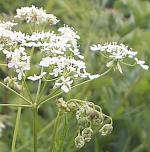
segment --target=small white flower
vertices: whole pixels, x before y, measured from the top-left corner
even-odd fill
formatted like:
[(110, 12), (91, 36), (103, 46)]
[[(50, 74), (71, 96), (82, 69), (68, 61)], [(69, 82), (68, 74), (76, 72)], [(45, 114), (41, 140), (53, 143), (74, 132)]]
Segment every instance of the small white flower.
[(89, 48), (93, 51), (97, 51), (101, 49), (99, 48), (103, 47), (99, 44), (95, 45), (95, 44)]
[(143, 69), (148, 70), (149, 68), (149, 66), (147, 65), (145, 65), (145, 61), (140, 60), (137, 58), (135, 58), (136, 63), (142, 67)]
[(46, 72), (44, 72), (39, 75), (29, 76), (27, 79), (34, 81), (36, 81), (42, 78), (43, 78), (44, 75), (46, 75)]
[(70, 79), (70, 77), (65, 78), (64, 76), (61, 76), (60, 80), (56, 81), (54, 87), (61, 87), (62, 90), (66, 93), (70, 91), (71, 89), (71, 85), (73, 82), (74, 81)]

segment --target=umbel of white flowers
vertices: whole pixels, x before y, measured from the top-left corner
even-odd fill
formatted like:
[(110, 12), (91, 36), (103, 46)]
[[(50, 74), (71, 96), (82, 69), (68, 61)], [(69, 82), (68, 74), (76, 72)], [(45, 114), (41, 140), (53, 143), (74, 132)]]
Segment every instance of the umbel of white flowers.
[[(82, 78), (86, 78), (93, 79), (99, 77), (99, 75), (92, 75), (86, 71), (86, 66), (84, 62), (84, 58), (80, 53), (78, 43), (78, 41), (80, 38), (76, 31), (71, 27), (65, 25), (61, 27), (55, 32), (51, 30), (47, 31), (38, 32), (37, 28), (32, 34), (25, 33), (18, 31), (13, 30), (13, 26), (17, 26), (17, 23), (11, 22), (0, 22), (0, 47), (1, 53), (5, 54), (7, 60), (7, 64), (8, 68), (12, 70), (11, 78), (7, 77), (7, 79), (10, 79), (18, 81), (22, 80), (27, 78), (28, 80), (35, 81), (42, 79), (46, 80), (47, 79), (55, 79), (54, 84), (54, 88), (60, 88), (66, 93), (70, 91), (75, 79)], [(52, 14), (47, 14), (45, 10), (37, 8), (34, 6), (30, 7), (24, 7), (20, 9), (17, 9), (17, 13), (15, 17), (18, 20), (24, 21), (28, 23), (36, 24), (40, 24), (55, 25), (59, 20)], [(36, 73), (32, 76), (28, 76), (28, 71), (32, 70), (34, 65), (31, 64), (32, 56), (31, 50), (34, 49), (40, 50), (41, 58), (37, 65), (39, 69), (42, 69), (40, 73)], [(15, 82), (16, 85), (19, 82)]]
[[(123, 73), (120, 64), (124, 64), (129, 66), (133, 66), (137, 64), (138, 65), (143, 68), (143, 69), (148, 70), (149, 66), (145, 64), (145, 61), (139, 60), (137, 57), (137, 52), (134, 51), (130, 48), (129, 48), (123, 44), (117, 44), (117, 42), (113, 42), (111, 43), (106, 43), (103, 45), (99, 44), (91, 46), (91, 50), (93, 51), (97, 51), (101, 53), (101, 55), (108, 59), (110, 61), (105, 65), (108, 67), (113, 67), (115, 70), (116, 68), (121, 72), (119, 73)], [(127, 59), (132, 60), (130, 61), (134, 64), (126, 63), (125, 60)]]

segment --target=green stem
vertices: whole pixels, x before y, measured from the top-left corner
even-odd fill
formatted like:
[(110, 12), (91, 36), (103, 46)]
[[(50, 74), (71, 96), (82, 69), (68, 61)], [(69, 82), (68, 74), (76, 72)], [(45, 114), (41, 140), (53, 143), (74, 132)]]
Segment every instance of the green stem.
[(60, 95), (61, 94), (63, 93), (61, 92), (60, 92), (55, 95), (39, 103), (38, 106), (39, 107), (46, 102)]
[(39, 100), (38, 98), (39, 102), (41, 98), (44, 93), (45, 89), (47, 85), (47, 81), (45, 81), (43, 86), (39, 95)]
[[(55, 123), (55, 119), (54, 119), (48, 123), (44, 128), (42, 128), (38, 134), (38, 139), (40, 139), (45, 132), (51, 128), (54, 124)], [(32, 143), (32, 140), (28, 140), (27, 142), (23, 142), (25, 143), (17, 149), (17, 152), (20, 152), (21, 151), (30, 144), (31, 141)]]
[(18, 132), (20, 119), (21, 113), (21, 107), (19, 107), (18, 110), (17, 114), (15, 127), (13, 137), (12, 143), (11, 152), (15, 152), (16, 141)]
[(59, 119), (61, 115), (61, 114), (60, 110), (57, 115), (54, 127), (53, 131), (52, 140), (51, 138), (51, 143), (50, 152), (55, 152), (55, 146), (56, 136), (57, 130), (59, 123), (60, 119)]
[[(40, 79), (38, 84), (37, 95), (36, 93), (36, 98), (35, 102), (37, 102), (39, 97), (41, 86), (42, 79)], [(43, 66), (41, 69), (41, 75), (43, 71)]]
[(7, 64), (0, 64), (0, 66), (7, 66)]
[[(64, 92), (62, 91), (53, 96), (46, 99), (45, 99), (38, 104), (39, 107), (46, 102), (62, 94)], [(87, 83), (88, 82), (92, 81), (94, 79), (89, 79), (89, 80), (82, 82), (72, 87), (72, 89), (76, 87), (80, 86)], [(106, 71), (104, 73), (100, 74), (100, 77), (99, 78), (105, 75), (109, 72), (111, 71), (112, 67), (110, 68)], [(49, 95), (48, 94), (48, 96), (49, 96)]]
[(27, 107), (31, 108), (33, 106), (31, 105), (25, 105), (13, 104), (0, 104), (0, 108), (2, 106), (15, 107)]
[(37, 145), (38, 141), (37, 136), (37, 107), (34, 107), (33, 110), (33, 140), (34, 150), (32, 151), (37, 152)]
[(12, 89), (3, 83), (1, 81), (0, 84), (1, 85), (9, 90), (13, 93), (20, 97), (21, 98), (25, 101), (30, 104), (32, 104), (30, 101), (17, 92)]
[(33, 102), (33, 101), (30, 91), (26, 82), (25, 80), (24, 83), (24, 84), (28, 95), (30, 100), (31, 100), (32, 104)]
[[(86, 81), (85, 81), (73, 86), (72, 88), (74, 88), (78, 86), (80, 86), (87, 83), (88, 82), (92, 81), (93, 80), (95, 79), (90, 79)], [(105, 75), (111, 71), (112, 67), (110, 68), (106, 71), (104, 73), (100, 74), (99, 78)], [(97, 79), (98, 79), (98, 78), (97, 77)]]

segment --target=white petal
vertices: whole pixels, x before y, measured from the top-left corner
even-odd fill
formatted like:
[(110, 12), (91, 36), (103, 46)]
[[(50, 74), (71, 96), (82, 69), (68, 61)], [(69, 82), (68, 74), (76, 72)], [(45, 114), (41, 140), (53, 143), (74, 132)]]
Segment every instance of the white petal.
[(101, 76), (98, 74), (94, 74), (96, 75), (89, 75), (89, 77), (91, 80), (99, 78)]
[(29, 76), (27, 79), (34, 81), (36, 81), (40, 79), (40, 77), (35, 75), (33, 76)]
[(69, 88), (65, 85), (62, 85), (61, 88), (65, 93), (69, 92)]
[(112, 61), (108, 62), (106, 65), (106, 67), (111, 67), (114, 63), (113, 59)]
[(123, 74), (122, 69), (118, 61), (117, 66), (117, 67), (120, 73)]
[(143, 69), (148, 70), (149, 68), (149, 66), (147, 65), (140, 64), (140, 65)]

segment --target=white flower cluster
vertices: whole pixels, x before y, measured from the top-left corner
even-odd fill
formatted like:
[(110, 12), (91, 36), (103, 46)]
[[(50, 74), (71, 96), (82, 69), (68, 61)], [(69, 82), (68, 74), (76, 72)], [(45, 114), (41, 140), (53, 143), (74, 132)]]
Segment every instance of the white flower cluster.
[(8, 21), (6, 22), (2, 21), (4, 22), (0, 22), (0, 28), (11, 30), (12, 28), (13, 27), (17, 25), (17, 23), (12, 22)]
[[(74, 30), (74, 29), (67, 26), (65, 26), (58, 29), (58, 35), (53, 32), (49, 32), (43, 33), (45, 32), (39, 33), (33, 33), (31, 36), (27, 35), (26, 38), (26, 43), (22, 44), (23, 45), (27, 47), (39, 47), (44, 57), (42, 58), (40, 62), (40, 66), (44, 67), (45, 69), (47, 68), (52, 70), (48, 73), (52, 76), (56, 78), (58, 77), (59, 78), (56, 82), (54, 86), (55, 87), (60, 87), (63, 91), (67, 93), (71, 88), (71, 84), (73, 83), (73, 79), (79, 77), (84, 78), (88, 78), (93, 79), (99, 77), (99, 75), (91, 75), (90, 73), (86, 72), (86, 66), (83, 60), (81, 59), (85, 58), (80, 54), (77, 42), (80, 37), (77, 34)], [(39, 79), (42, 77), (38, 77), (35, 75), (36, 76), (31, 76), (27, 78), (34, 81)]]
[[(69, 92), (73, 83), (76, 78), (85, 78), (94, 79), (100, 76), (98, 75), (92, 75), (86, 71), (86, 66), (83, 60), (84, 58), (80, 53), (78, 43), (80, 37), (74, 29), (66, 25), (62, 27), (58, 28), (57, 32), (51, 31), (46, 31), (38, 32), (35, 29), (32, 31), (36, 31), (30, 34), (14, 31), (12, 27), (18, 24), (11, 22), (0, 22), (0, 49), (6, 56), (8, 68), (14, 70), (17, 75), (12, 76), (17, 77), (18, 80), (22, 80), (26, 73), (26, 71), (29, 71), (32, 67), (30, 60), (31, 57), (27, 54), (33, 54), (30, 52), (32, 47), (36, 50), (40, 50), (39, 53), (41, 53), (41, 60), (37, 63), (38, 67), (44, 70), (39, 74), (36, 73), (32, 76), (28, 76), (27, 79), (34, 81), (44, 78), (57, 79), (54, 84), (54, 88), (61, 88), (65, 93)], [(40, 9), (34, 6), (30, 7), (22, 7), (21, 9), (17, 9), (17, 15), (14, 17), (23, 20), (29, 23), (33, 23), (38, 24), (43, 23), (56, 24), (58, 21), (54, 15), (50, 14), (46, 14), (46, 11), (41, 8)]]
[(18, 75), (18, 79), (21, 80), (24, 75), (25, 71), (30, 70), (30, 56), (27, 56), (26, 51), (25, 53), (25, 48), (21, 47), (18, 47), (20, 48), (16, 48), (14, 51), (10, 52), (12, 51), (3, 50), (3, 52), (6, 56), (6, 57), (8, 60), (8, 68), (12, 68), (16, 70), (14, 71), (16, 71)]
[(14, 46), (18, 44), (19, 43), (24, 43), (25, 39), (25, 34), (21, 33), (20, 31), (18, 32), (12, 30), (13, 27), (17, 25), (17, 23), (11, 22), (7, 21), (9, 22), (0, 22), (0, 50), (5, 49), (3, 48), (9, 47), (10, 49), (10, 46)]
[(145, 65), (145, 61), (143, 61), (139, 60), (136, 56), (137, 54), (138, 53), (134, 51), (130, 48), (129, 48), (123, 44), (118, 44), (115, 42), (111, 42), (113, 43), (106, 43), (103, 45), (99, 44), (91, 46), (91, 50), (93, 51), (97, 51), (101, 52), (103, 56), (107, 58), (112, 59), (110, 62), (108, 62), (106, 66), (109, 67), (114, 66), (115, 63), (117, 63), (118, 68), (121, 73), (122, 73), (122, 71), (118, 61), (121, 61), (119, 62), (124, 63), (123, 60), (129, 58), (127, 59), (132, 59), (135, 63), (136, 64), (140, 65), (143, 69), (148, 70), (149, 66), (147, 65)]
[(40, 9), (36, 7), (33, 4), (32, 7), (23, 7), (19, 9), (17, 9), (17, 15), (15, 17), (21, 20), (25, 20), (28, 23), (34, 23), (38, 24), (43, 23), (49, 23), (50, 25), (55, 24), (59, 21), (53, 14), (47, 14), (46, 11), (41, 8)]
[(80, 38), (74, 30), (74, 29), (67, 26), (65, 26), (58, 29), (58, 33), (50, 32), (32, 33), (32, 35), (26, 35), (25, 40), (26, 38), (26, 41), (23, 45), (27, 47), (40, 47), (41, 49), (42, 50), (49, 55), (62, 55), (66, 53), (64, 52), (69, 52), (78, 57), (83, 59), (83, 56), (81, 56), (78, 48), (77, 41)]

